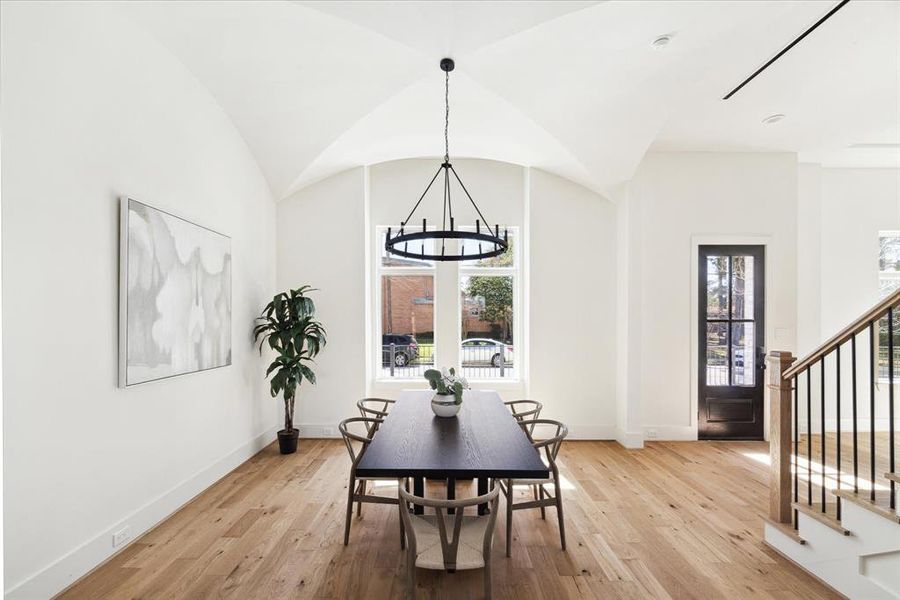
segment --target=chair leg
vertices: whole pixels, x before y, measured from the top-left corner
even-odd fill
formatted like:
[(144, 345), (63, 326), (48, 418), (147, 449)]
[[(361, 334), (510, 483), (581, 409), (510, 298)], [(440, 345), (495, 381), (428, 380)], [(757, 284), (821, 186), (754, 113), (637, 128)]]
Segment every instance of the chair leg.
[(558, 518), (562, 550), (566, 551), (566, 543), (565, 530), (561, 490), (559, 481), (555, 479), (554, 483), (555, 485), (556, 507)]
[(399, 509), (400, 513), (398, 513), (399, 520), (400, 538), (400, 544), (401, 550), (405, 549), (405, 528), (402, 514), (400, 514), (404, 509), (404, 502), (399, 498)]
[(349, 542), (349, 537), (353, 506), (353, 501), (356, 484), (355, 477), (351, 474), (348, 492), (348, 496), (346, 512), (345, 530), (344, 539), (344, 545), (347, 546)]
[(410, 554), (412, 553), (407, 553), (407, 597), (411, 600), (415, 600), (416, 596), (416, 588), (415, 557)]
[[(360, 495), (365, 495), (367, 490), (366, 489), (367, 482), (364, 480), (359, 482), (360, 488)], [(361, 517), (362, 510), (362, 506), (363, 502), (361, 501), (357, 503), (357, 518)]]
[[(545, 497), (545, 491), (542, 485), (538, 485), (539, 493), (539, 500), (543, 501)], [(545, 506), (542, 505), (540, 506), (541, 518), (546, 521), (546, 511)]]
[(507, 483), (506, 505), (507, 511), (506, 543), (506, 556), (511, 557), (512, 528), (513, 510), (513, 493), (512, 480), (508, 478)]
[(492, 597), (492, 587), (491, 568), (490, 557), (485, 555), (484, 578), (484, 592), (486, 600), (490, 600)]

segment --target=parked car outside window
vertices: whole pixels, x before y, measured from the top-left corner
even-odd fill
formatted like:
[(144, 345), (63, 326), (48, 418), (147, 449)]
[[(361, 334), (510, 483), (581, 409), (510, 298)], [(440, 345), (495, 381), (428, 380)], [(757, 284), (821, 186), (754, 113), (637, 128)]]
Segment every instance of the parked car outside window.
[(462, 341), (461, 346), (461, 361), (463, 365), (489, 364), (494, 367), (499, 367), (503, 356), (505, 363), (510, 364), (513, 360), (513, 346), (505, 344), (496, 340), (485, 338), (470, 338)]
[(383, 366), (389, 366), (391, 361), (391, 344), (394, 344), (394, 366), (402, 367), (407, 365), (418, 357), (419, 353), (419, 349), (415, 337), (411, 335), (395, 334), (382, 334), (382, 350)]

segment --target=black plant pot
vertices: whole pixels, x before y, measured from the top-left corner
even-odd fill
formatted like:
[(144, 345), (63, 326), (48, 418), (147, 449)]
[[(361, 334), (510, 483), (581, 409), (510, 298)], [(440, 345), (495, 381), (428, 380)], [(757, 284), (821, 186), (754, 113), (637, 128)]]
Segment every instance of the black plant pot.
[(299, 430), (295, 428), (289, 431), (287, 430), (281, 430), (277, 432), (279, 445), (281, 454), (291, 454), (296, 452), (298, 446)]

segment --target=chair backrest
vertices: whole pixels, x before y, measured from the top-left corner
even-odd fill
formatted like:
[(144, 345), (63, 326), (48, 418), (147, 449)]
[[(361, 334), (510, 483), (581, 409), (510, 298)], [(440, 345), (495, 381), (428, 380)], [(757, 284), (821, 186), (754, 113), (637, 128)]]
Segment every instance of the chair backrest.
[(379, 398), (363, 398), (356, 403), (362, 417), (385, 418), (388, 414), (390, 406), (395, 402), (394, 400)]
[[(522, 399), (518, 400), (508, 401), (504, 403), (511, 411), (515, 419), (520, 422), (524, 420), (530, 420), (539, 419), (542, 408), (542, 403), (534, 400)], [(529, 432), (533, 434), (533, 425)]]
[[(441, 545), (443, 560), (445, 569), (456, 569), (460, 538), (465, 508), (490, 503), (490, 515), (481, 518), (488, 519), (484, 534), (482, 551), (486, 561), (489, 554), (499, 506), (499, 494), (500, 488), (495, 486), (489, 493), (471, 498), (449, 500), (424, 498), (409, 493), (405, 488), (404, 483), (401, 479), (398, 488), (401, 499), (401, 515), (407, 536), (410, 553), (415, 557), (417, 541), (408, 508), (408, 504), (434, 509)], [(452, 520), (452, 537), (448, 529), (448, 519)], [(452, 515), (447, 514), (447, 510), (452, 508), (456, 513)]]
[[(539, 449), (543, 448), (553, 471), (557, 475), (556, 459), (563, 440), (568, 436), (568, 429), (566, 425), (561, 422), (549, 419), (533, 419), (527, 420), (519, 421), (519, 425), (523, 428), (535, 448)], [(551, 437), (537, 441), (534, 440), (532, 433), (536, 425), (548, 425), (556, 429)]]
[[(342, 420), (339, 424), (339, 430), (350, 455), (354, 469), (357, 463), (361, 458), (365, 450), (372, 439), (379, 426), (383, 421), (382, 419), (367, 417), (355, 417)], [(351, 429), (359, 429), (364, 431), (364, 433), (352, 432)], [(354, 446), (354, 442), (359, 443), (359, 450)]]

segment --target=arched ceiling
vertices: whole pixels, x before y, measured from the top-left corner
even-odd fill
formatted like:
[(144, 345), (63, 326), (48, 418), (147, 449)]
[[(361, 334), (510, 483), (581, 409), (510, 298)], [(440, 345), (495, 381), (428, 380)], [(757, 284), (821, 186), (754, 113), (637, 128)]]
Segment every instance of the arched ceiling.
[[(731, 99), (721, 97), (834, 6), (834, 1), (612, 2), (424, 2), (250, 2), (228, 1), (120, 3), (116, 8), (141, 25), (176, 55), (213, 94), (245, 139), (278, 198), (347, 167), (413, 156), (440, 156), (443, 151), (443, 80), (436, 63), (447, 54), (458, 62), (451, 78), (451, 155), (488, 158), (545, 168), (600, 192), (630, 177), (648, 149), (790, 151), (820, 162), (849, 154), (868, 163), (900, 159), (900, 2), (852, 2)], [(649, 42), (661, 34), (673, 35), (670, 45), (654, 50)], [(789, 116), (777, 125), (762, 125), (761, 119), (776, 112)]]

